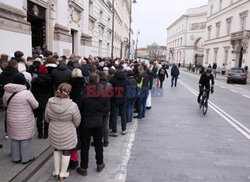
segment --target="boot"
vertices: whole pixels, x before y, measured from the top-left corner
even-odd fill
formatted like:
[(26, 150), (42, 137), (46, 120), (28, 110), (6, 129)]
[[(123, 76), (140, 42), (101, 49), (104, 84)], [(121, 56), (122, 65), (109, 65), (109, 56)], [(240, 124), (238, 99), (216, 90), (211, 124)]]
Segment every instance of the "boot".
[(69, 176), (69, 172), (67, 172), (68, 167), (70, 160), (70, 156), (66, 156), (62, 155), (61, 169), (60, 176), (60, 181), (63, 182), (63, 179), (68, 177)]
[(57, 180), (59, 180), (60, 166), (62, 156), (62, 152), (60, 151), (54, 151), (54, 167), (53, 176), (56, 177)]

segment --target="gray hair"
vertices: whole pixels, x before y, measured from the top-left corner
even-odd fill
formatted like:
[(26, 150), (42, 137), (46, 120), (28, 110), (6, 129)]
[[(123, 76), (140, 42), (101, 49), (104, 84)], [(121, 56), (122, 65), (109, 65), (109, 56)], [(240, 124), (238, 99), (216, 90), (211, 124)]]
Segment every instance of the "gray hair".
[(91, 75), (90, 73), (89, 79), (89, 83), (94, 83), (95, 84), (99, 82), (100, 78), (98, 74), (94, 73), (92, 73)]

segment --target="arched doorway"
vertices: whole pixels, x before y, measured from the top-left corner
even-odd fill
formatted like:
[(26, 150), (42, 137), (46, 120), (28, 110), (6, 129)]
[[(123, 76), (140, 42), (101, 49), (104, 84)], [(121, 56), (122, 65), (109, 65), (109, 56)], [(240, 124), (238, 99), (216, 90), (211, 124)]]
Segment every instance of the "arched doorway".
[(204, 53), (203, 55), (204, 47), (204, 40), (201, 38), (200, 38), (195, 41), (194, 50), (194, 64), (196, 64), (197, 66), (201, 66), (203, 65), (203, 61)]

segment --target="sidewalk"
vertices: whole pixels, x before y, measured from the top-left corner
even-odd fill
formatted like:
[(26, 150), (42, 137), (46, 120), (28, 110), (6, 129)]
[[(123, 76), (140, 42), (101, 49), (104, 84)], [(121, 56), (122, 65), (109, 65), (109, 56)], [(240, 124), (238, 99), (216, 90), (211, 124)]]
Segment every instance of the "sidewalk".
[(32, 164), (36, 166), (43, 162), (39, 156), (44, 153), (45, 150), (49, 148), (49, 142), (46, 140), (39, 140), (36, 135), (34, 136), (33, 140), (35, 153), (35, 157), (36, 159), (32, 162), (26, 165), (20, 164), (14, 164), (11, 160), (11, 155), (10, 157), (11, 149), (11, 142), (10, 138), (9, 140), (4, 139), (5, 132), (4, 131), (4, 111), (1, 107), (0, 112), (0, 142), (3, 146), (3, 147), (0, 151), (0, 179), (1, 182), (15, 181), (19, 181), (23, 178), (18, 178), (21, 177), (17, 175), (21, 174), (22, 177), (26, 177), (22, 174), (24, 173), (27, 175), (31, 175), (28, 173), (32, 173), (35, 171), (33, 171), (35, 167), (31, 167), (33, 168), (31, 169), (28, 167), (33, 165)]

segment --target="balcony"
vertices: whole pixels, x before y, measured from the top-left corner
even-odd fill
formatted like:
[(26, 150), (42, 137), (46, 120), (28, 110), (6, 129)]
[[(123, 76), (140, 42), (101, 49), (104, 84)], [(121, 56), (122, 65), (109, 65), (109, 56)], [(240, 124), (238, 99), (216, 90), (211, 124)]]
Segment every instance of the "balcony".
[(231, 34), (231, 40), (236, 40), (249, 39), (250, 37), (250, 30), (246, 30), (237, 32)]

